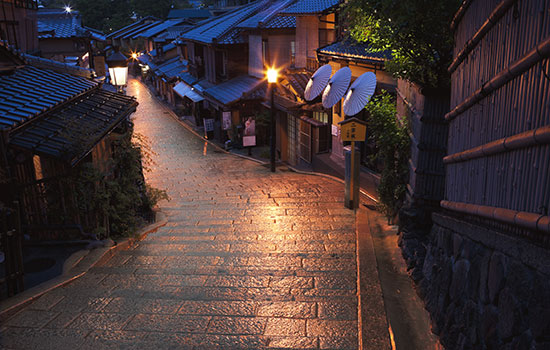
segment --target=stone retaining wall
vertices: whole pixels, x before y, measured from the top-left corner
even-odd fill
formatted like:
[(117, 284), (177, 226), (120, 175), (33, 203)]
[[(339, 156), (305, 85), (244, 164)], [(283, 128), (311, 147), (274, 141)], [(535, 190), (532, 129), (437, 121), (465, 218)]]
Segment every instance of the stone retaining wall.
[(440, 336), (441, 343), (448, 349), (550, 349), (550, 255), (548, 250), (533, 245), (521, 239), (509, 236), (454, 218), (440, 214), (432, 214), (433, 225), (430, 231), (409, 225), (401, 231), (400, 244), (412, 276), (431, 316), (433, 332)]

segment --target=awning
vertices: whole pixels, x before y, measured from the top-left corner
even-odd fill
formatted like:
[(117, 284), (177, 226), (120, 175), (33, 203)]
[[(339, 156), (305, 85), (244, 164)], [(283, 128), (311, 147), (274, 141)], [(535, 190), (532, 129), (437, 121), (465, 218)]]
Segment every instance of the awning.
[(199, 102), (203, 100), (205, 98), (193, 90), (195, 89), (183, 82), (179, 82), (179, 83), (175, 85), (173, 89), (178, 95), (182, 97), (186, 97), (190, 99), (194, 102)]
[(80, 97), (76, 101), (69, 103), (57, 110), (45, 114), (22, 129), (10, 135), (9, 145), (29, 150), (36, 154), (59, 158), (68, 161), (73, 166), (86, 156), (91, 149), (107, 134), (112, 130), (125, 118), (136, 109), (137, 103), (134, 98), (117, 93), (110, 92), (97, 88)]

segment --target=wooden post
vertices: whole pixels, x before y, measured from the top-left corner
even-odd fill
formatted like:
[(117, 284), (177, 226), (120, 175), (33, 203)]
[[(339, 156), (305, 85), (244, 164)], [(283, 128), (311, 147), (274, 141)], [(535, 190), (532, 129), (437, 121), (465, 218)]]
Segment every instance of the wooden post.
[(347, 165), (347, 155), (346, 158), (346, 172), (345, 177), (346, 181), (345, 186), (345, 207), (354, 210), (358, 208), (359, 202), (359, 165), (358, 159), (355, 154), (356, 153), (355, 146), (355, 141), (364, 141), (366, 136), (366, 123), (363, 121), (356, 118), (350, 118), (339, 123), (341, 126), (341, 135), (343, 141), (351, 141), (351, 157), (349, 169)]

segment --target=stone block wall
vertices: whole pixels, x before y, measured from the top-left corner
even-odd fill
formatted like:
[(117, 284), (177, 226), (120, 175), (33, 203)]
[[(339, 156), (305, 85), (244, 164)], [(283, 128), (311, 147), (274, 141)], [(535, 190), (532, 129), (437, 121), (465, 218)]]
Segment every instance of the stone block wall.
[(432, 215), (433, 225), (430, 231), (410, 225), (401, 232), (400, 245), (414, 280), (432, 318), (432, 329), (439, 337), (446, 349), (550, 349), (550, 255), (548, 250), (534, 245), (522, 239), (484, 228), (464, 220), (436, 213)]

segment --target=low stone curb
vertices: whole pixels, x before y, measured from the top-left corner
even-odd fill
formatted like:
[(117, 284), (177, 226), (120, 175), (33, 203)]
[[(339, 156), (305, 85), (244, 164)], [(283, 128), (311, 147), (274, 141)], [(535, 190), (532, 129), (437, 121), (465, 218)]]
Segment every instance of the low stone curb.
[(135, 237), (125, 239), (117, 243), (113, 246), (79, 251), (70, 256), (64, 265), (62, 275), (42, 283), (5, 300), (0, 303), (0, 324), (47, 292), (66, 285), (84, 275), (90, 268), (103, 264), (119, 251), (127, 249), (147, 237), (148, 234), (167, 224), (166, 215), (160, 211), (156, 211), (156, 221), (153, 223), (139, 230)]

